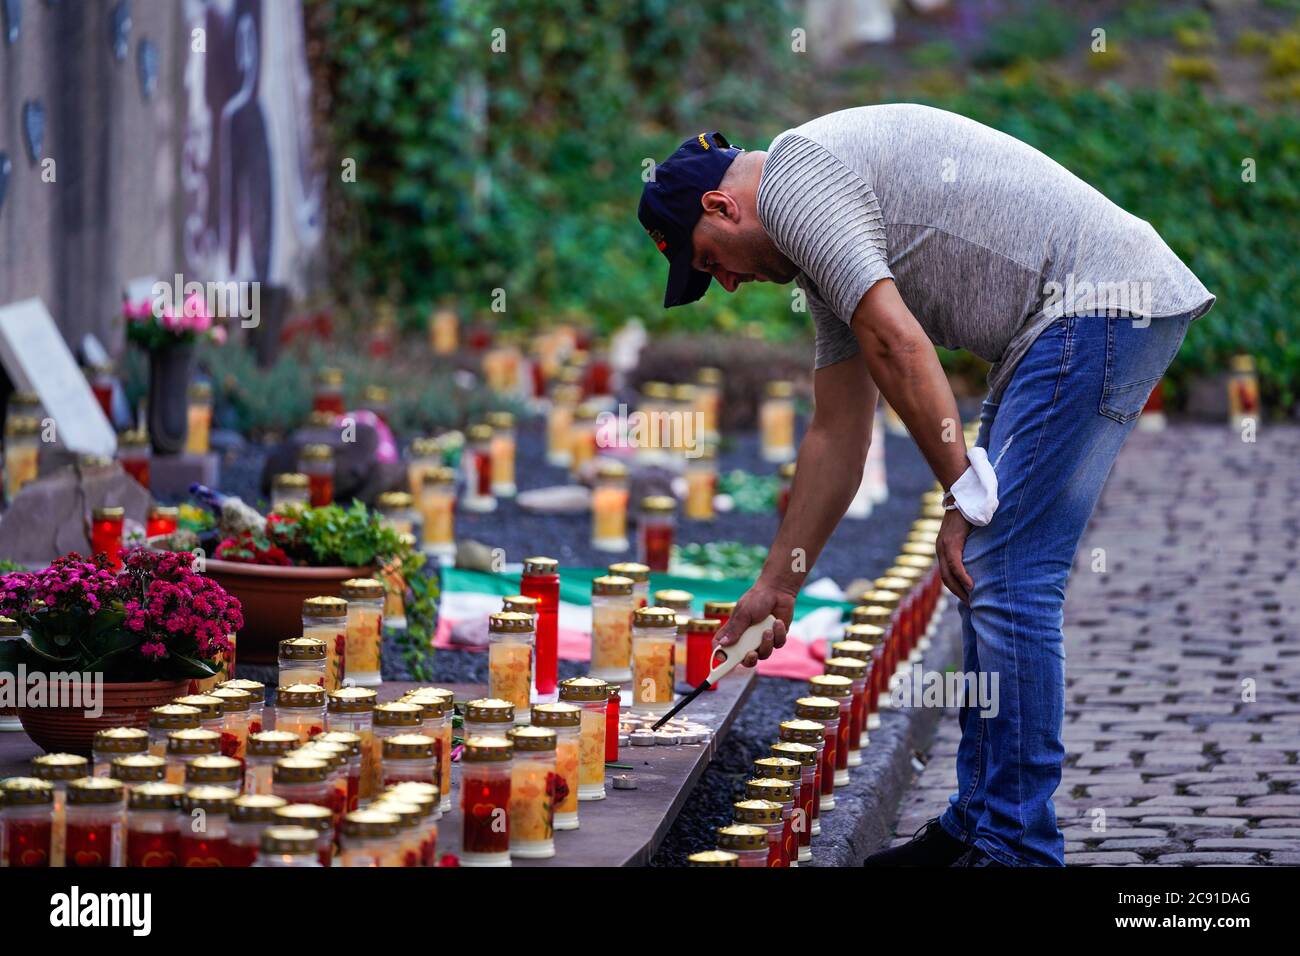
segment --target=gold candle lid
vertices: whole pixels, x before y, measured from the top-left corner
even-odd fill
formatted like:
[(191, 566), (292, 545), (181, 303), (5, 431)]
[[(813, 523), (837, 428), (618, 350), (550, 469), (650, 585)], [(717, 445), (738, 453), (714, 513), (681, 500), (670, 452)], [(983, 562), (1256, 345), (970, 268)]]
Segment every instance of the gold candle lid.
[(536, 597), (522, 595), (511, 595), (503, 598), (503, 611), (524, 613), (534, 615), (538, 613), (540, 602)]
[(399, 826), (399, 817), (395, 814), (370, 809), (350, 812), (344, 816), (342, 826), (342, 836), (354, 839), (381, 839), (395, 835)]
[(255, 680), (243, 679), (232, 679), (224, 681), (217, 685), (217, 689), (231, 689), (242, 690), (250, 695), (253, 703), (264, 703), (266, 688), (264, 684)]
[(400, 701), (415, 704), (421, 708), (425, 721), (439, 719), (453, 712), (454, 707), (451, 699), (440, 695), (417, 692), (413, 692), (403, 696)]
[(131, 727), (114, 727), (96, 731), (93, 738), (92, 747), (93, 752), (125, 754), (147, 752), (149, 740), (147, 731), (139, 728)]
[(398, 818), (399, 829), (409, 829), (419, 826), (423, 815), (421, 808), (418, 804), (398, 799), (396, 795), (385, 793), (372, 803), (369, 809), (383, 813), (390, 813)]
[(930, 550), (928, 555), (910, 553), (907, 549), (910, 545), (904, 544), (902, 553), (895, 560), (895, 565), (888, 573), (901, 569), (908, 569), (919, 572), (918, 576), (923, 578), (927, 576), (935, 561), (934, 550)]
[(865, 663), (871, 661), (874, 650), (874, 644), (863, 640), (843, 640), (832, 643), (831, 648), (834, 658), (850, 658)]
[(735, 610), (737, 602), (729, 600), (711, 600), (704, 603), (704, 617), (711, 618), (729, 617)]
[(341, 582), (340, 589), (342, 598), (349, 601), (356, 600), (371, 600), (385, 598), (385, 586), (378, 580), (371, 578), (352, 578)]
[(609, 694), (607, 682), (600, 679), (589, 677), (575, 677), (562, 680), (559, 685), (559, 695), (561, 701), (586, 702), (597, 702), (606, 700)]
[(421, 760), (434, 758), (437, 741), (432, 737), (421, 734), (400, 734), (382, 739), (382, 757), (386, 760)]
[(533, 705), (531, 711), (532, 726), (574, 728), (580, 727), (582, 710), (579, 706), (565, 702), (543, 703)]
[(629, 596), (633, 593), (634, 583), (631, 578), (615, 575), (604, 575), (593, 578), (592, 583), (592, 594), (604, 596)]
[(272, 772), (273, 783), (319, 783), (328, 780), (329, 768), (328, 760), (311, 757), (299, 757), (289, 756), (277, 760), (273, 765)]
[[(245, 794), (235, 799), (231, 812), (232, 820), (237, 822), (272, 823), (275, 811), (289, 804), (284, 798), (270, 794)], [(313, 840), (316, 835), (312, 832)]]
[(898, 562), (903, 563), (904, 558), (915, 559), (926, 563), (917, 565), (919, 567), (927, 567), (933, 564), (936, 558), (934, 548), (931, 544), (921, 541), (909, 540), (902, 545), (901, 552)]
[(751, 779), (746, 781), (746, 795), (748, 799), (757, 799), (775, 802), (779, 805), (793, 800), (795, 796), (795, 788), (793, 780), (769, 777)]
[(697, 384), (714, 386), (722, 384), (723, 377), (721, 369), (714, 367), (701, 367), (697, 369), (696, 378)]
[(762, 798), (749, 798), (745, 800), (733, 802), (734, 818), (737, 824), (760, 826), (779, 825), (782, 821), (783, 805), (779, 802)]
[(233, 807), (234, 802), (239, 796), (238, 792), (231, 788), (213, 785), (200, 785), (189, 788), (186, 792), (184, 800), (184, 807), (188, 810), (202, 809), (208, 813), (229, 814)]
[[(312, 443), (304, 445), (299, 454), (300, 460), (317, 463), (324, 462), (329, 462), (333, 460), (333, 449), (329, 444), (321, 443)], [(328, 419), (318, 424), (332, 424), (333, 414), (325, 413), (322, 418), (328, 415)]]
[(179, 785), (156, 781), (136, 783), (129, 788), (127, 802), (130, 810), (152, 810), (175, 811), (182, 807), (185, 795), (185, 788)]
[(765, 828), (749, 824), (734, 824), (718, 828), (718, 848), (733, 851), (744, 851), (763, 850), (767, 849), (768, 836)]
[(406, 702), (396, 701), (377, 705), (374, 709), (374, 722), (376, 727), (405, 727), (418, 726), (422, 723), (423, 711), (420, 705)]
[[(779, 726), (779, 737), (782, 742), (790, 742), (813, 745), (824, 743), (825, 727), (821, 722), (800, 717), (796, 719), (782, 722)], [(838, 705), (835, 705), (835, 713), (838, 718)]]
[(667, 495), (652, 495), (642, 498), (640, 505), (641, 512), (655, 514), (667, 514), (675, 512), (677, 503), (674, 497)]
[(347, 601), (341, 597), (325, 595), (320, 595), (304, 599), (302, 613), (304, 617), (315, 618), (345, 618), (347, 614)]
[(165, 780), (166, 770), (166, 761), (164, 757), (145, 754), (132, 754), (115, 758), (110, 765), (110, 776), (127, 783), (157, 782)]
[(328, 693), (327, 709), (331, 713), (369, 713), (375, 710), (377, 699), (377, 692), (370, 688), (350, 686), (351, 687), (341, 687)]
[(555, 731), (544, 727), (523, 726), (512, 729), (509, 735), (517, 752), (538, 752), (555, 751), (557, 742), (557, 736)]
[(185, 784), (221, 784), (234, 785), (237, 790), (242, 782), (244, 769), (241, 761), (217, 754), (200, 756), (189, 762), (185, 769)]
[(346, 748), (348, 756), (357, 757), (361, 756), (362, 738), (360, 734), (347, 731), (331, 730), (318, 735), (314, 738), (314, 742), (326, 743), (338, 745)]
[(171, 755), (209, 755), (219, 753), (221, 736), (218, 732), (201, 728), (194, 728), (172, 731), (167, 734), (166, 752)]
[(253, 696), (247, 692), (236, 688), (228, 687), (217, 687), (212, 690), (209, 695), (220, 699), (222, 703), (223, 714), (245, 712), (249, 710), (254, 701)]
[(915, 582), (905, 577), (896, 576), (891, 574), (879, 577), (874, 582), (875, 591), (896, 592), (904, 597), (911, 590)]
[(317, 709), (325, 706), (325, 692), (323, 686), (312, 684), (299, 683), (277, 689), (276, 700), (276, 706), (286, 708)]
[(758, 779), (776, 779), (786, 781), (799, 781), (801, 777), (801, 762), (790, 757), (777, 755), (758, 758), (754, 761), (755, 772)]
[(412, 495), (405, 491), (386, 491), (376, 496), (376, 508), (381, 511), (391, 511), (410, 510), (414, 504)]
[(305, 474), (298, 472), (288, 472), (275, 474), (272, 479), (272, 488), (282, 490), (306, 490), (309, 485), (309, 477)]
[(503, 762), (511, 759), (514, 747), (512, 740), (502, 736), (484, 736), (470, 736), (465, 742), (461, 760), (469, 762)]
[(793, 396), (794, 390), (793, 383), (786, 380), (776, 380), (774, 381), (769, 381), (766, 385), (765, 391), (768, 397), (779, 398), (785, 398)]
[(865, 679), (868, 666), (865, 660), (849, 656), (837, 656), (825, 660), (826, 674), (842, 677), (851, 681)]
[(195, 707), (200, 710), (200, 721), (212, 720), (221, 718), (224, 712), (221, 699), (207, 694), (195, 694), (178, 697), (173, 700), (173, 704)]
[(0, 805), (9, 806), (27, 806), (53, 804), (54, 799), (55, 786), (47, 780), (36, 777), (12, 777), (0, 781)]
[(848, 698), (852, 696), (852, 680), (848, 677), (828, 672), (824, 674), (814, 676), (809, 680), (810, 690), (814, 696), (820, 696), (825, 698), (838, 699)]
[(554, 558), (539, 556), (525, 558), (523, 565), (523, 574), (528, 575), (549, 575), (558, 573), (558, 561)]
[(246, 747), (247, 757), (280, 757), (286, 755), (297, 746), (300, 737), (295, 733), (284, 731), (273, 730), (254, 733), (248, 736)]
[(825, 723), (839, 719), (839, 701), (823, 696), (809, 696), (797, 699), (795, 703), (796, 718)]
[(274, 810), (274, 819), (279, 823), (302, 826), (315, 830), (320, 835), (333, 833), (333, 814), (329, 808), (313, 804), (290, 804)]
[(102, 805), (120, 803), (125, 799), (126, 789), (122, 781), (108, 777), (84, 777), (70, 781), (67, 785), (67, 801), (69, 805)]
[(852, 623), (845, 628), (846, 638), (867, 643), (878, 643), (885, 638), (887, 626), (892, 617), (889, 609), (874, 605), (861, 605), (853, 608), (851, 614)]
[(314, 854), (316, 850), (317, 831), (309, 828), (298, 826), (271, 826), (262, 831), (260, 842), (260, 853), (272, 855), (297, 855)]
[(533, 616), (520, 612), (510, 612), (504, 611), (489, 615), (489, 633), (528, 633), (533, 631), (534, 627)]
[(637, 608), (634, 612), (633, 622), (636, 627), (645, 628), (677, 628), (677, 613), (671, 608), (651, 606), (647, 607)]
[(692, 618), (687, 620), (687, 630), (702, 633), (715, 633), (722, 625), (721, 620), (716, 618)]
[(689, 614), (694, 597), (691, 592), (680, 589), (661, 589), (654, 592), (653, 599), (654, 606), (668, 607), (680, 613), (684, 612)]
[(723, 850), (699, 851), (688, 856), (688, 865), (692, 867), (739, 867), (739, 857), (733, 852)]
[(149, 725), (151, 729), (165, 730), (194, 729), (198, 727), (203, 713), (199, 708), (187, 705), (175, 704), (169, 704), (150, 708)]
[[(819, 760), (817, 747), (808, 743), (784, 739), (770, 746), (771, 753), (776, 757), (792, 759), (798, 761), (802, 767), (815, 767)], [(816, 732), (820, 735), (820, 730)]]
[(607, 574), (631, 578), (636, 583), (648, 583), (650, 574), (649, 566), (636, 562), (616, 562), (608, 566)]

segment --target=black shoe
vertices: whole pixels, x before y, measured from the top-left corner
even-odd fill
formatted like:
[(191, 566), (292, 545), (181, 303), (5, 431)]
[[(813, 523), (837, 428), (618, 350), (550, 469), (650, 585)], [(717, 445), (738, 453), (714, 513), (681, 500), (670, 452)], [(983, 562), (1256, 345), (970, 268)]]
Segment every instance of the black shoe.
[(1005, 865), (996, 860), (983, 851), (971, 846), (960, 858), (951, 865), (955, 867), (989, 867), (1006, 868)]
[(971, 848), (950, 836), (935, 817), (916, 832), (908, 843), (876, 852), (865, 859), (862, 866), (896, 866), (941, 867), (951, 866)]

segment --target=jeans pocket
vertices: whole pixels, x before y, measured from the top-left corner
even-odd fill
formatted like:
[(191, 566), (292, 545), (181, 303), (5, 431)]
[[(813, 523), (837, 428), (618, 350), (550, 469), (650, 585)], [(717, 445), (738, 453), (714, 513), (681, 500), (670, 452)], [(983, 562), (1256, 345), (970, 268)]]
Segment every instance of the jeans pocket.
[(1186, 333), (1191, 318), (1182, 316), (1149, 319), (1107, 318), (1107, 325), (1104, 379), (1099, 412), (1121, 423), (1130, 422), (1140, 414), (1148, 398), (1176, 355)]

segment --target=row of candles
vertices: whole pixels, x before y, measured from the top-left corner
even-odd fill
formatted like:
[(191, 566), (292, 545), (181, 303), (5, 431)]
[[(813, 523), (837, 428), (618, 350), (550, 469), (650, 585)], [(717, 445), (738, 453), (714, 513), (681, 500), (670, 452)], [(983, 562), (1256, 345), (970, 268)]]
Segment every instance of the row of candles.
[(718, 829), (716, 849), (696, 853), (687, 858), (692, 866), (787, 867), (812, 860), (812, 838), (820, 834), (820, 816), (835, 809), (835, 789), (850, 783), (850, 768), (861, 765), (861, 750), (869, 745), (868, 732), (880, 725), (880, 711), (890, 706), (890, 689), (923, 654), (945, 604), (935, 556), (935, 544), (943, 512), (940, 491), (930, 491), (924, 496), (922, 517), (914, 522), (896, 562), (857, 599), (842, 638), (831, 643), (824, 674), (810, 678), (807, 695), (796, 700), (793, 717), (780, 723), (778, 738), (767, 756), (754, 762), (753, 777), (745, 782), (744, 799), (733, 804), (733, 823)]

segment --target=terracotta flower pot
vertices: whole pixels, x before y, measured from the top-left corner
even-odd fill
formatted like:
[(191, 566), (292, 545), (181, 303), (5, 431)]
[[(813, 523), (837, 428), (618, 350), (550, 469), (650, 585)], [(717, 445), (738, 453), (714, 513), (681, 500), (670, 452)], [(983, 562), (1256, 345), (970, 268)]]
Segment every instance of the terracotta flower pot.
[(321, 595), (340, 596), (342, 582), (350, 578), (374, 576), (372, 568), (326, 567), (314, 568), (259, 565), (208, 559), (205, 572), (241, 602), (244, 625), (238, 635), (238, 660), (249, 663), (270, 664), (276, 663), (278, 643), (283, 639), (300, 636), (302, 631), (302, 604), (308, 598)]
[[(187, 692), (189, 685), (188, 678), (171, 681), (104, 683), (99, 701), (101, 712), (98, 717), (89, 717), (82, 707), (18, 707), (20, 723), (32, 741), (48, 752), (67, 752), (90, 756), (94, 733), (101, 729), (123, 726), (146, 728), (151, 708), (168, 703)], [(69, 685), (70, 692), (77, 685)]]

